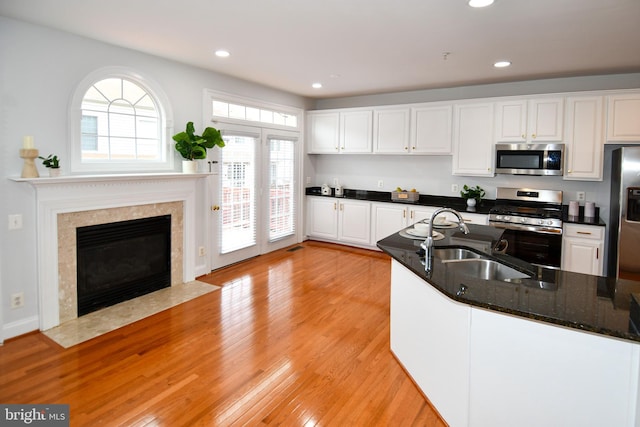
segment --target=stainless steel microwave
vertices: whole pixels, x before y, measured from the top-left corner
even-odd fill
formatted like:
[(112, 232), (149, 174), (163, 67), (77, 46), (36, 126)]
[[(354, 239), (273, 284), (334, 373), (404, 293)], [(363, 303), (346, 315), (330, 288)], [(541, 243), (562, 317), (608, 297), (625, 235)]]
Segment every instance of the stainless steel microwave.
[(564, 161), (564, 144), (537, 144), (516, 143), (512, 144), (495, 144), (496, 164), (496, 174), (524, 175), (545, 175), (543, 176), (563, 175)]

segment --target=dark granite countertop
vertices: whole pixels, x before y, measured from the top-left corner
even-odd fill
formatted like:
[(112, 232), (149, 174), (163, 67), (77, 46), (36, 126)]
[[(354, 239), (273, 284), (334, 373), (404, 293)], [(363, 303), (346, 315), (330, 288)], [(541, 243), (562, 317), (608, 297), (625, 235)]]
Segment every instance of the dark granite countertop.
[[(460, 197), (454, 197), (431, 195), (420, 194), (418, 202), (402, 202), (392, 201), (390, 192), (373, 191), (369, 190), (344, 189), (342, 198), (349, 199), (392, 203), (406, 205), (431, 206), (438, 207), (447, 207), (455, 209), (461, 212), (465, 212), (483, 214), (489, 214), (490, 209), (495, 206), (495, 200), (489, 199), (482, 199), (480, 203), (474, 207), (467, 207), (466, 200)], [(580, 206), (580, 215), (577, 217), (572, 217), (568, 215), (568, 206), (563, 204), (563, 221), (569, 223), (603, 226), (606, 224), (599, 218), (599, 208), (596, 206), (596, 216), (593, 218), (584, 218), (584, 207)], [(331, 195), (322, 195), (321, 191), (321, 187), (307, 187), (305, 191), (306, 195), (314, 196), (335, 197), (335, 189), (331, 189)]]
[[(360, 200), (379, 202), (386, 202), (403, 205), (431, 206), (438, 207), (449, 207), (457, 210), (460, 212), (465, 212), (483, 214), (488, 214), (490, 209), (495, 206), (495, 200), (483, 199), (478, 205), (472, 208), (466, 206), (466, 200), (460, 197), (435, 196), (431, 195), (420, 194), (418, 202), (404, 202), (392, 201), (392, 193), (376, 191), (364, 190), (344, 189), (342, 198)], [(306, 195), (321, 196), (321, 187), (306, 187)], [(335, 191), (332, 187), (332, 195), (323, 197), (334, 197)]]
[[(460, 273), (437, 258), (433, 262), (433, 270), (429, 276), (425, 273), (423, 252), (420, 247), (421, 240), (404, 237), (398, 232), (376, 243), (380, 249), (425, 280), (425, 285), (430, 285), (452, 299), (473, 306), (505, 313), (511, 315), (617, 338), (640, 342), (640, 335), (631, 324), (630, 313), (632, 294), (640, 294), (640, 282), (621, 280), (557, 270), (538, 268), (513, 257), (494, 253), (492, 249), (500, 238), (502, 230), (487, 226), (469, 224), (470, 234), (466, 236), (456, 229), (439, 229), (445, 236), (444, 240), (435, 241), (435, 247), (458, 246), (470, 247), (523, 272), (533, 275), (536, 279), (519, 283), (481, 279)], [(635, 324), (640, 324), (640, 309), (634, 300), (635, 310), (631, 310), (638, 319)], [(462, 284), (466, 289), (460, 294)]]

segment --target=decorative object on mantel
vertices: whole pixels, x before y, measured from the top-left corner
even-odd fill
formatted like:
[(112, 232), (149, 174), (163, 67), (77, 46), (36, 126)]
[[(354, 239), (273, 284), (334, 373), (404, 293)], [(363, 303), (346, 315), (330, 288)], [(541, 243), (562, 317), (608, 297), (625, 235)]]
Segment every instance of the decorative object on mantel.
[(184, 173), (195, 173), (197, 170), (197, 162), (194, 160), (206, 159), (207, 155), (207, 149), (211, 149), (215, 146), (222, 148), (225, 144), (220, 131), (212, 127), (205, 128), (201, 136), (194, 133), (195, 132), (193, 122), (188, 122), (185, 131), (174, 135), (172, 140), (176, 141), (175, 148), (181, 155), (184, 159), (182, 163)]
[(55, 155), (51, 154), (45, 158), (46, 157), (39, 156), (38, 158), (43, 160), (43, 165), (48, 169), (50, 177), (56, 177), (60, 175), (60, 171), (59, 158)]
[(478, 203), (480, 203), (481, 199), (485, 196), (485, 191), (481, 187), (477, 185), (474, 187), (469, 187), (465, 184), (462, 191), (461, 190), (460, 194), (462, 198), (466, 199), (468, 207), (474, 207)]
[(20, 157), (24, 159), (23, 170), (22, 168), (21, 178), (36, 178), (40, 176), (38, 172), (35, 164), (34, 159), (38, 157), (39, 151), (34, 148), (34, 141), (33, 136), (23, 136), (23, 148), (19, 150)]

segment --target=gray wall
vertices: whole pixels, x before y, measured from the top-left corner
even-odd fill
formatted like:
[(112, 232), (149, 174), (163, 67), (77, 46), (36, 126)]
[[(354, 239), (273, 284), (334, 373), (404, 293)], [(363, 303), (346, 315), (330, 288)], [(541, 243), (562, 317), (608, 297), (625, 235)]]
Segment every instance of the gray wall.
[[(69, 152), (68, 148), (67, 113), (69, 101), (78, 83), (92, 71), (107, 66), (124, 66), (138, 70), (158, 82), (168, 96), (174, 115), (175, 127), (181, 129), (188, 120), (201, 127), (203, 88), (211, 89), (306, 109), (310, 105), (308, 99), (230, 77), (92, 40), (5, 18), (0, 16), (0, 165), (3, 177), (0, 181), (0, 243), (0, 301), (1, 307), (0, 338), (11, 336), (11, 331), (21, 331), (33, 324), (37, 317), (35, 206), (34, 189), (27, 184), (10, 181), (7, 177), (20, 177), (22, 161), (18, 154), (24, 135), (33, 135), (41, 154), (56, 153), (62, 158), (62, 168), (68, 167)], [(8, 214), (23, 214), (24, 229), (7, 231), (7, 218)], [(9, 297), (15, 292), (24, 292), (25, 308), (9, 309)], [(176, 161), (176, 169), (180, 169), (180, 162)], [(45, 171), (38, 162), (40, 173)], [(199, 221), (208, 220), (203, 216)]]

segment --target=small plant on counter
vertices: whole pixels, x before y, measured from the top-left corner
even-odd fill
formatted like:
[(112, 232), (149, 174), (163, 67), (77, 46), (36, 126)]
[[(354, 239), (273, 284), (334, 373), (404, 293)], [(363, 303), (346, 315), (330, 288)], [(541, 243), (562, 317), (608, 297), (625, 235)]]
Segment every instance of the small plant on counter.
[(43, 165), (47, 168), (56, 169), (60, 167), (59, 163), (59, 159), (56, 155), (50, 154), (47, 158), (40, 156), (38, 158), (43, 160)]
[(480, 186), (470, 187), (464, 184), (463, 189), (460, 193), (461, 197), (465, 199), (473, 199), (479, 203), (484, 196), (485, 192)]

